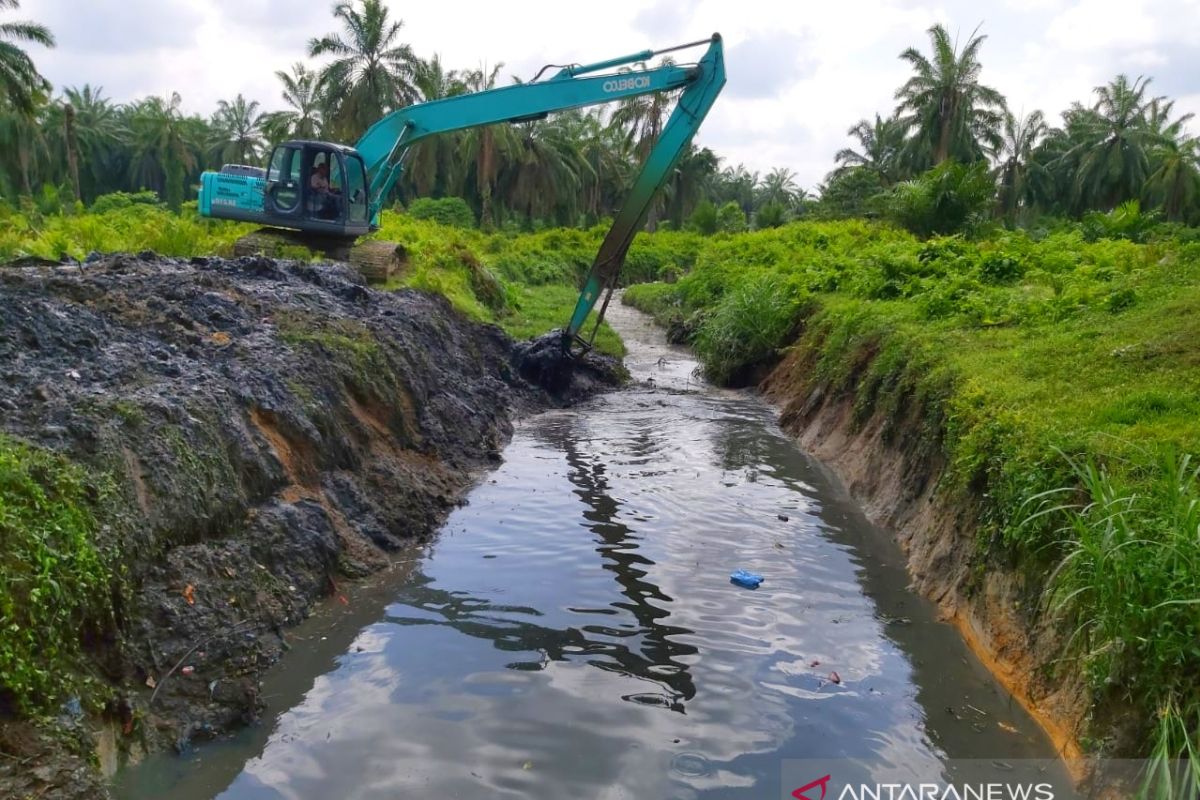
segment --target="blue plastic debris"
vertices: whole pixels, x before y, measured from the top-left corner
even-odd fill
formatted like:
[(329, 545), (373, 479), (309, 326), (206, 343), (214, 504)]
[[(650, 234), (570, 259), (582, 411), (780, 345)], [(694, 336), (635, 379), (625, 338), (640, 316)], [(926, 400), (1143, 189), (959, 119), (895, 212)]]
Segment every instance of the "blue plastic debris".
[(739, 569), (730, 574), (730, 581), (745, 588), (756, 589), (764, 580), (763, 576), (748, 571), (743, 569)]

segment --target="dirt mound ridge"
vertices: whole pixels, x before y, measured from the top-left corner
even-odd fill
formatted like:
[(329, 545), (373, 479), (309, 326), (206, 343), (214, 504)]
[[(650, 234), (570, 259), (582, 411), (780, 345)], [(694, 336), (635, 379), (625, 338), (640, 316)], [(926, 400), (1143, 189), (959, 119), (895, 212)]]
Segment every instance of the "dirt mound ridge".
[[(515, 414), (559, 402), (519, 377), (511, 341), (496, 327), (466, 322), (443, 298), (411, 291), (371, 291), (350, 268), (257, 258), (172, 260), (145, 255), (107, 257), (87, 264), (0, 269), (0, 432), (65, 456), (116, 488), (97, 511), (105, 546), (116, 548), (125, 572), (115, 601), (115, 620), (86, 645), (97, 676), (117, 690), (105, 714), (117, 754), (187, 743), (253, 720), (262, 708), (257, 676), (285, 649), (284, 631), (342, 579), (377, 570), (403, 541), (432, 534), (482, 470), (498, 462)], [(0, 751), (19, 738), (22, 752), (0, 760), (0, 795), (96, 796), (97, 773), (85, 766), (95, 722), (77, 719), (81, 745), (73, 755), (20, 721), (0, 722)]]

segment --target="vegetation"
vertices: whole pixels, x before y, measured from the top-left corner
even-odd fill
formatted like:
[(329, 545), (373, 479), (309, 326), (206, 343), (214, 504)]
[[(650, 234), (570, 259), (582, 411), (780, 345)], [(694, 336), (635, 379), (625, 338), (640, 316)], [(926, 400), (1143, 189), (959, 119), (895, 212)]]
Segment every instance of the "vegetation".
[(1167, 751), (1181, 753), (1184, 733), (1200, 714), (1200, 649), (1200, 578), (1197, 533), (1200, 483), (1193, 454), (1200, 449), (1200, 239), (1187, 229), (1150, 220), (1131, 206), (1035, 235), (1003, 231), (972, 241), (959, 236), (920, 238), (898, 229), (859, 221), (808, 223), (705, 241), (693, 270), (675, 282), (632, 286), (624, 297), (680, 331), (687, 331), (712, 378), (739, 381), (794, 346), (811, 366), (811, 380), (832, 392), (851, 392), (860, 423), (875, 413), (918, 420), (918, 451), (942, 454), (950, 467), (942, 491), (966, 493), (983, 503), (978, 560), (981, 568), (992, 559), (1019, 566), (1028, 579), (1031, 604), (1061, 619), (1073, 636), (1059, 668), (1085, 671), (1097, 698), (1116, 697), (1142, 708), (1148, 746), (1159, 714), (1175, 714)]
[[(917, 449), (945, 456), (947, 491), (967, 493), (982, 503), (978, 564), (997, 558), (1024, 571), (1033, 605), (1059, 617), (1073, 634), (1060, 668), (1083, 670), (1097, 698), (1115, 698), (1141, 709), (1147, 740), (1159, 755), (1195, 754), (1200, 712), (1196, 461), (1185, 454), (1200, 452), (1200, 232), (1200, 158), (1200, 144), (1149, 77), (1119, 75), (1053, 118), (1038, 110), (1020, 117), (982, 78), (983, 35), (972, 34), (961, 48), (935, 24), (928, 53), (912, 47), (899, 54), (912, 74), (895, 92), (896, 107), (858, 122), (814, 197), (783, 167), (761, 175), (696, 146), (684, 154), (628, 254), (626, 298), (686, 334), (715, 380), (744, 383), (791, 346), (806, 360), (815, 383), (853, 395), (858, 421), (879, 413), (918, 420)], [(180, 95), (115, 103), (89, 85), (53, 92), (18, 45), (53, 46), (51, 33), (31, 23), (5, 23), (0, 32), (0, 259), (150, 248), (168, 255), (222, 253), (249, 227), (200, 219), (186, 199), (200, 172), (228, 160), (260, 164), (273, 143), (293, 137), (353, 140), (375, 119), (394, 108), (500, 85), (502, 66), (459, 71), (417, 56), (381, 0), (356, 0), (335, 6), (336, 31), (310, 40), (306, 54), (329, 61), (278, 73), (286, 110), (262, 113), (256, 100), (237, 96), (206, 117), (184, 114)], [(410, 264), (393, 285), (440, 292), (464, 313), (526, 337), (560, 324), (639, 163), (660, 132), (672, 98), (652, 95), (607, 110), (567, 112), (542, 120), (470, 130), (425, 141), (414, 148), (394, 200), (409, 214), (386, 214), (378, 236), (404, 245)], [(5, 483), (0, 521), (34, 531), (57, 514), (82, 564), (89, 523), (69, 489), (80, 481), (61, 465), (29, 471), (46, 456), (0, 441)], [(366, 353), (353, 332), (295, 328), (296, 341)], [(602, 328), (601, 347), (619, 353), (619, 339)], [(17, 670), (23, 656), (0, 656), (0, 669)], [(39, 487), (52, 502), (21, 505)], [(43, 679), (19, 673), (25, 687)]]
[(97, 525), (92, 512), (95, 488), (82, 470), (61, 458), (0, 435), (0, 540), (4, 545), (0, 558), (0, 619), (4, 620), (0, 646), (0, 709), (30, 713), (52, 710), (66, 693), (79, 691), (81, 627), (109, 618), (114, 557), (97, 543)]

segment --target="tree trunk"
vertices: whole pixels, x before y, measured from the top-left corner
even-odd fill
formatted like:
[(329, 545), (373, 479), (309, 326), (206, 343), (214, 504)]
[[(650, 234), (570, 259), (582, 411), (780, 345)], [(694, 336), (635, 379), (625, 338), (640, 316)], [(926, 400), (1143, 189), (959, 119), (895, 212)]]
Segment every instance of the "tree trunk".
[(64, 136), (69, 177), (71, 181), (74, 197), (77, 202), (81, 202), (81, 193), (78, 162), (78, 152), (75, 125), (75, 110), (70, 103), (64, 105)]
[(19, 167), (23, 195), (32, 197), (30, 154), (28, 145), (19, 141), (17, 146)]
[(486, 127), (480, 131), (479, 154), (476, 167), (477, 171), (477, 179), (481, 203), (481, 214), (480, 225), (483, 230), (490, 231), (494, 228), (494, 224), (492, 212), (492, 174), (494, 166), (493, 140), (491, 131)]

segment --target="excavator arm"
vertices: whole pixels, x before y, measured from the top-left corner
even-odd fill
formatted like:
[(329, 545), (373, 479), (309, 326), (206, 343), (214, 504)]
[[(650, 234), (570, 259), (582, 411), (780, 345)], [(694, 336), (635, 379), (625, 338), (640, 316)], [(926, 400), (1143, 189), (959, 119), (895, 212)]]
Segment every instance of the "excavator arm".
[[(520, 122), (545, 117), (549, 112), (589, 106), (647, 94), (683, 89), (679, 101), (651, 151), (602, 243), (565, 332), (565, 343), (590, 347), (636, 232), (640, 229), (656, 193), (664, 186), (726, 81), (721, 38), (715, 33), (711, 38), (659, 51), (645, 51), (588, 65), (565, 67), (548, 80), (499, 88), (407, 107), (388, 115), (370, 128), (355, 146), (365, 163), (370, 184), (370, 207), (373, 220), (402, 170), (405, 156), (411, 146), (425, 138), (450, 131), (503, 122)], [(697, 64), (685, 66), (665, 65), (645, 70), (594, 75), (626, 64), (644, 62), (657, 55), (708, 43), (708, 50)], [(585, 340), (580, 331), (603, 293), (606, 299), (590, 336)]]
[[(681, 90), (679, 102), (647, 158), (596, 257), (565, 332), (564, 343), (591, 346), (579, 333), (602, 294), (606, 293), (601, 319), (634, 236), (643, 223), (655, 193), (662, 187), (725, 83), (722, 43), (718, 33), (711, 38), (661, 50), (649, 50), (590, 64), (561, 67), (550, 78), (525, 83), (413, 105), (390, 113), (369, 128), (354, 148), (327, 142), (296, 140), (276, 145), (266, 168), (231, 164), (202, 175), (198, 203), (201, 215), (257, 223), (287, 232), (288, 238), (331, 254), (346, 251), (354, 262), (354, 239), (378, 227), (378, 214), (404, 167), (405, 155), (422, 139), (453, 131), (505, 122), (517, 123), (543, 118), (552, 112), (596, 105), (649, 94)], [(697, 63), (685, 65), (666, 64), (643, 70), (614, 71), (623, 66), (651, 60), (654, 56), (707, 44), (707, 50)]]

